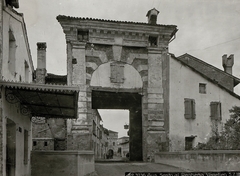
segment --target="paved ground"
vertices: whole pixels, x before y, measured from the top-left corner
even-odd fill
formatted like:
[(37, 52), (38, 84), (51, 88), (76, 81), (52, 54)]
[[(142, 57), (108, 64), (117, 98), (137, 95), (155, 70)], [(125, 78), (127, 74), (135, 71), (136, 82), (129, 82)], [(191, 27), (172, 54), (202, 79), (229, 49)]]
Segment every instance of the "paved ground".
[(95, 168), (98, 176), (125, 176), (125, 172), (183, 172), (185, 171), (175, 167), (159, 164), (153, 163), (135, 162), (96, 162), (95, 164)]

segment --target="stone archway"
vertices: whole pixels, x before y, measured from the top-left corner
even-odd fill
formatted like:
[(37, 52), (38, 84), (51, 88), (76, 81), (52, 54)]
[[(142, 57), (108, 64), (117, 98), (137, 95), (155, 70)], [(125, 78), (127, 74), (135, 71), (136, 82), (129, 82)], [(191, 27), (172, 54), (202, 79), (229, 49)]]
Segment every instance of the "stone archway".
[[(128, 64), (125, 64), (121, 62), (109, 62), (99, 66), (93, 73), (92, 78), (90, 82), (90, 87), (92, 90), (91, 94), (92, 94), (91, 100), (93, 109), (128, 109), (130, 112), (129, 116), (130, 128), (130, 139), (129, 143), (130, 155), (130, 161), (143, 161), (142, 134), (142, 85), (143, 87), (142, 79), (140, 75), (135, 68)], [(121, 68), (116, 68), (119, 66)], [(116, 78), (113, 77), (116, 76)], [(114, 122), (114, 116), (113, 119)]]

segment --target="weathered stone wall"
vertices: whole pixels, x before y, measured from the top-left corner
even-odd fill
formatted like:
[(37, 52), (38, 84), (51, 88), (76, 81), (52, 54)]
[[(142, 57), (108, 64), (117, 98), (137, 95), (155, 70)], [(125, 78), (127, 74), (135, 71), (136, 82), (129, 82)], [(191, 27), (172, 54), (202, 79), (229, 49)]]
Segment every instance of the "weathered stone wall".
[(170, 165), (177, 167), (179, 167), (189, 171), (198, 171), (202, 172), (213, 171), (239, 171), (240, 165), (240, 151), (235, 151), (223, 150), (224, 151), (213, 150), (207, 151), (209, 150), (205, 151), (192, 151), (172, 152), (168, 152), (156, 153), (155, 156), (155, 163), (158, 163)]
[(91, 151), (32, 151), (31, 156), (31, 168), (32, 172), (31, 175), (34, 176), (67, 176), (65, 175), (72, 176), (84, 176), (88, 174), (92, 173), (95, 171), (94, 160), (94, 153)]

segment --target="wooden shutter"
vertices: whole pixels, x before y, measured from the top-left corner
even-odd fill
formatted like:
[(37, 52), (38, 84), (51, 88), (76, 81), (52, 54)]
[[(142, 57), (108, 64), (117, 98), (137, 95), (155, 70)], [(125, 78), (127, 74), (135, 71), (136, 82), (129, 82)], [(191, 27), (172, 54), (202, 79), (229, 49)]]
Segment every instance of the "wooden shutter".
[(184, 115), (186, 119), (190, 119), (192, 115), (191, 108), (192, 110), (191, 105), (191, 100), (189, 99), (184, 99), (185, 113)]
[(195, 105), (195, 100), (193, 99), (189, 99), (185, 98), (184, 101), (185, 113), (184, 115), (186, 119), (192, 119), (196, 118)]
[(191, 100), (192, 106), (192, 118), (195, 119), (196, 117), (195, 104), (195, 100), (193, 99)]
[(211, 102), (210, 104), (210, 108), (211, 112), (210, 117), (214, 120), (221, 120), (221, 103), (219, 102)]
[(112, 83), (123, 83), (124, 81), (124, 65), (120, 63), (118, 63), (114, 62), (116, 63), (112, 63), (110, 64), (111, 70), (111, 78), (110, 78)]

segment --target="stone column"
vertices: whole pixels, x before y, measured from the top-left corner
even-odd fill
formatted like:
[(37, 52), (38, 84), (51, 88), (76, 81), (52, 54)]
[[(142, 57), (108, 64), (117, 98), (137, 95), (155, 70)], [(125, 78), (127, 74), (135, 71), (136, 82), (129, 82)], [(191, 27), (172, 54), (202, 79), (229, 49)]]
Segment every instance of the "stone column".
[(148, 61), (148, 90), (147, 88), (148, 100), (147, 102), (148, 106), (148, 118), (147, 139), (146, 138), (147, 146), (147, 156), (149, 161), (152, 161), (155, 153), (161, 151), (162, 149), (160, 145), (162, 142), (166, 142), (166, 136), (164, 126), (164, 110), (163, 106), (164, 104), (163, 93), (163, 89), (162, 70), (163, 72), (162, 63), (162, 52), (158, 49), (160, 48), (149, 48), (148, 53), (149, 58)]

